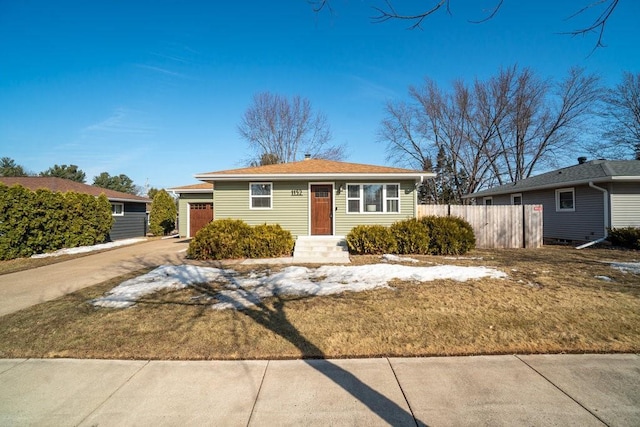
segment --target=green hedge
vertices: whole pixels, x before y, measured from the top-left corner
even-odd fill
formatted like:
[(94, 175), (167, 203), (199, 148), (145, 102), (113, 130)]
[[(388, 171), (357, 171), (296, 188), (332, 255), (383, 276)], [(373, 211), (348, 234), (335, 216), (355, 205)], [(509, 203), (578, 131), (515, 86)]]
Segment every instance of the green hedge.
[(470, 224), (462, 218), (453, 216), (427, 216), (420, 219), (420, 222), (424, 224), (429, 230), (430, 237), (429, 248), (429, 253), (435, 255), (459, 255), (464, 254), (475, 247), (475, 235)]
[(443, 217), (429, 216), (419, 219), (411, 218), (393, 223), (390, 227), (378, 226), (358, 226), (353, 228), (346, 238), (350, 253), (355, 254), (369, 254), (396, 253), (406, 255), (415, 254), (449, 255), (459, 255), (467, 252), (475, 247), (475, 236), (471, 225), (463, 219), (458, 217)]
[(110, 231), (114, 220), (111, 214), (111, 206), (106, 196), (95, 197), (90, 195), (70, 192), (66, 193), (54, 192), (44, 189), (32, 191), (18, 185), (9, 187), (0, 183), (0, 259), (4, 260), (30, 256), (34, 254), (54, 251), (60, 249), (102, 243), (108, 240)]
[(397, 250), (399, 254), (428, 254), (429, 250), (430, 236), (428, 227), (416, 218), (408, 219), (396, 222), (390, 226), (391, 233), (395, 237), (397, 244)]
[(220, 219), (210, 223), (199, 231), (190, 242), (187, 254), (188, 258), (202, 260), (212, 259), (255, 258), (264, 258), (291, 255), (294, 245), (294, 241), (290, 232), (282, 229), (279, 225), (271, 225), (265, 224), (252, 227), (241, 220), (229, 219)]
[(362, 254), (375, 254), (394, 253), (397, 249), (397, 244), (395, 239), (389, 228), (381, 225), (360, 225), (353, 228), (346, 238), (347, 245), (351, 253)]
[(609, 230), (609, 234), (608, 239), (613, 245), (633, 249), (640, 250), (640, 228), (636, 227), (626, 227), (622, 228), (616, 228)]

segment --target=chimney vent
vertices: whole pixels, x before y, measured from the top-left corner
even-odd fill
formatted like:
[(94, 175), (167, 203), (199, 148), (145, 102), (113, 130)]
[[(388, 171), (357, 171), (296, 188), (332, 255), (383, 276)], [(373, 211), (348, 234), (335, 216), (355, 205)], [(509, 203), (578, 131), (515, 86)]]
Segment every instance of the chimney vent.
[(308, 154), (308, 153), (304, 155), (304, 160), (309, 160), (311, 158), (311, 154)]
[(582, 157), (578, 157), (578, 164), (582, 164), (586, 163), (587, 159), (587, 157), (581, 156)]

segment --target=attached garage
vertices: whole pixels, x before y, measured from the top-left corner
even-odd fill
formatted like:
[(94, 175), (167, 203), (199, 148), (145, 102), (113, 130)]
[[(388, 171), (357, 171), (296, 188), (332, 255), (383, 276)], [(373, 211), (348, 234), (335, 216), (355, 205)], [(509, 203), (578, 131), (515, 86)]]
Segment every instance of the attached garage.
[(178, 224), (179, 236), (187, 238), (194, 237), (199, 230), (213, 220), (214, 215), (213, 196), (213, 185), (209, 183), (200, 183), (180, 187), (170, 188), (168, 190), (178, 195)]
[(209, 223), (213, 220), (213, 203), (199, 203), (189, 203), (189, 236), (194, 236), (198, 231)]

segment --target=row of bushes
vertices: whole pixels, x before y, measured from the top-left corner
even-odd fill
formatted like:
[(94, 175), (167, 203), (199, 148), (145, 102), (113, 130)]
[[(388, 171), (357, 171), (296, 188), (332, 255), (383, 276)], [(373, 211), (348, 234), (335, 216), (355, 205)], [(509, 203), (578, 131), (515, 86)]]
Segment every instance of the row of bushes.
[(108, 240), (113, 221), (110, 203), (104, 194), (97, 198), (90, 195), (71, 192), (66, 193), (54, 192), (44, 189), (33, 191), (18, 185), (9, 187), (0, 183), (0, 259), (4, 260), (30, 256), (34, 254), (54, 251), (59, 249), (98, 244)]
[(636, 227), (625, 227), (623, 228), (616, 228), (609, 230), (609, 234), (608, 239), (612, 245), (627, 248), (633, 249), (640, 250), (640, 228)]
[(458, 217), (450, 217), (427, 216), (419, 219), (412, 218), (396, 222), (388, 227), (377, 225), (363, 225), (354, 227), (346, 238), (349, 251), (354, 254), (382, 254), (386, 253), (409, 254), (454, 255), (464, 254), (475, 247), (475, 236), (471, 225), (463, 219)]
[(281, 228), (280, 224), (264, 224), (251, 227), (242, 220), (226, 219), (220, 219), (212, 222), (197, 232), (189, 245), (187, 256), (192, 259), (204, 260), (211, 259), (256, 258), (265, 258), (291, 255), (294, 245), (294, 241), (290, 232)]

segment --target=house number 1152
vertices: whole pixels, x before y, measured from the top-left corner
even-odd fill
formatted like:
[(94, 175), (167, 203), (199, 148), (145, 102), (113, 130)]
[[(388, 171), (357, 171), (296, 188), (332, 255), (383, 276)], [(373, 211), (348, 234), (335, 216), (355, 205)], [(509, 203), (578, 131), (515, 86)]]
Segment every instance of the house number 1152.
[(292, 189), (291, 192), (291, 196), (303, 196), (303, 191), (299, 189)]

